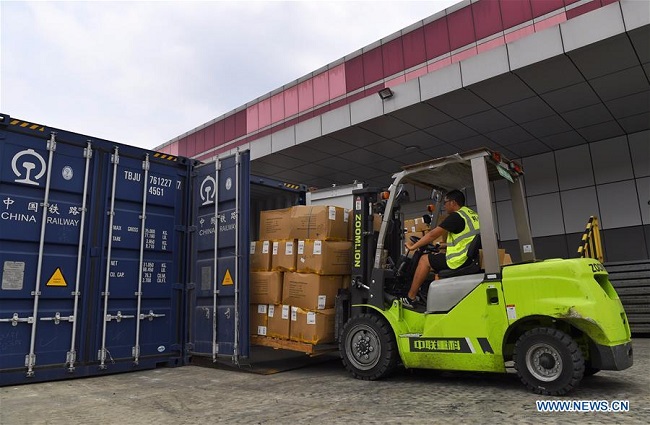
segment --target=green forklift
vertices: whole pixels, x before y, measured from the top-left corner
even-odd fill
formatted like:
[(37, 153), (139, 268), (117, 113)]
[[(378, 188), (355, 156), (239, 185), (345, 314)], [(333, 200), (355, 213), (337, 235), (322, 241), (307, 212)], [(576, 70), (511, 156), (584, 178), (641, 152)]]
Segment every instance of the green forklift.
[[(536, 260), (522, 182), (523, 170), (520, 165), (489, 149), (479, 149), (405, 167), (395, 175), (387, 193), (371, 187), (354, 190), (352, 275), (350, 288), (339, 293), (336, 306), (336, 332), (343, 364), (355, 378), (374, 381), (388, 376), (401, 364), (406, 368), (505, 373), (512, 365), (522, 382), (532, 391), (546, 395), (564, 395), (577, 386), (584, 377), (602, 370), (622, 370), (632, 366), (633, 360), (630, 329), (624, 309), (603, 265), (597, 259), (587, 258)], [(415, 262), (404, 249), (403, 215), (399, 207), (409, 199), (405, 185), (412, 185), (430, 190), (434, 202), (439, 203), (448, 190), (473, 188), (481, 230), (469, 247), (470, 265), (442, 272), (421, 290), (426, 305), (418, 309), (406, 309), (400, 300), (410, 286)], [(505, 181), (509, 188), (520, 253), (515, 264), (500, 265), (493, 193), (490, 182)]]

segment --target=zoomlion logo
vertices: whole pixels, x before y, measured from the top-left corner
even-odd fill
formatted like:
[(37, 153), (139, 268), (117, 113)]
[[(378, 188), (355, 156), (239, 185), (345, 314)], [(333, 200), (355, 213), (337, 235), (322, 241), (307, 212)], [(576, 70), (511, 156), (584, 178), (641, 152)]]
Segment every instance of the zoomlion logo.
[(353, 247), (353, 267), (357, 268), (361, 268), (361, 264), (362, 230), (362, 220), (361, 205), (361, 201), (360, 197), (357, 197), (354, 214), (354, 224)]

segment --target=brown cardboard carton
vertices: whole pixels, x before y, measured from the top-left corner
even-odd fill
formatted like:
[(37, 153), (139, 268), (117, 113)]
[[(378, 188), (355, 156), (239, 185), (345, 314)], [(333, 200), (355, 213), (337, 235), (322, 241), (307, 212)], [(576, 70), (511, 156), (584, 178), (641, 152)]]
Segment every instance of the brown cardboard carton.
[(269, 210), (260, 212), (260, 231), (259, 240), (268, 240), (293, 239), (291, 222), (291, 208), (284, 208), (286, 209)]
[(268, 305), (268, 315), (267, 336), (270, 337), (285, 339), (289, 339), (290, 331), (290, 305)]
[(314, 273), (324, 275), (342, 275), (351, 273), (351, 257), (352, 243), (348, 241), (298, 240), (298, 252), (296, 268), (299, 273)]
[(250, 298), (249, 302), (253, 304), (277, 304), (281, 302), (282, 298), (283, 273), (278, 271), (271, 271), (267, 272), (250, 272)]
[(342, 287), (342, 276), (323, 275), (299, 273), (291, 273), (287, 272), (284, 277), (283, 292), (282, 303), (310, 310), (320, 310), (334, 307), (335, 298), (338, 292), (338, 289)]
[(264, 211), (260, 212), (260, 240), (273, 239), (277, 240), (290, 239), (313, 239), (336, 240), (348, 240), (348, 214), (345, 214), (345, 209), (340, 207), (319, 205), (317, 206), (295, 206), (287, 209)]
[(295, 240), (272, 241), (271, 268), (274, 271), (296, 271), (297, 245)]
[(291, 214), (292, 224), (297, 233), (294, 237), (300, 239), (344, 240), (348, 240), (348, 215), (342, 207), (318, 205), (320, 206), (293, 206)]
[(250, 271), (267, 271), (271, 270), (271, 241), (266, 240), (264, 241), (252, 241), (250, 244)]
[[(507, 264), (506, 261), (506, 255), (505, 249), (498, 249), (498, 254), (499, 264), (502, 265), (508, 264), (512, 264), (512, 259), (511, 261), (510, 257), (508, 253), (508, 258), (509, 262)], [(481, 269), (484, 269), (483, 258), (483, 253), (482, 249), (479, 249), (479, 257), (480, 265)]]
[(351, 275), (343, 275), (342, 278), (342, 288), (345, 289), (349, 289), (351, 285)]
[(330, 309), (315, 311), (311, 311), (292, 306), (291, 311), (291, 320), (290, 339), (296, 341), (312, 344), (325, 343), (334, 341), (335, 324), (335, 309)]
[(251, 304), (250, 309), (251, 313), (250, 326), (250, 331), (251, 335), (260, 335), (264, 336), (267, 334), (268, 314), (268, 308), (267, 304)]
[(425, 231), (429, 230), (428, 225), (424, 221), (422, 217), (417, 218), (404, 220), (404, 227), (406, 232), (418, 232)]
[(374, 215), (373, 213), (373, 232), (379, 232), (380, 230), (383, 218), (383, 216), (375, 213)]

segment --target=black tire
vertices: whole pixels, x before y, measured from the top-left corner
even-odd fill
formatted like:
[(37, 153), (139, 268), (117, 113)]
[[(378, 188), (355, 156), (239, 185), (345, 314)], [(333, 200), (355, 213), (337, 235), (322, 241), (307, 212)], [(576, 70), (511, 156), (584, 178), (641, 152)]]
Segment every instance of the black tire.
[(527, 387), (536, 393), (546, 395), (564, 395), (579, 384), (585, 372), (585, 363), (583, 355), (576, 342), (567, 334), (559, 330), (551, 328), (535, 328), (525, 333), (517, 340), (513, 355), (518, 376)]
[(394, 370), (398, 362), (398, 352), (394, 334), (386, 320), (375, 315), (364, 314), (350, 318), (343, 329), (339, 344), (342, 361), (347, 370), (357, 379), (370, 380), (376, 380), (390, 375)]

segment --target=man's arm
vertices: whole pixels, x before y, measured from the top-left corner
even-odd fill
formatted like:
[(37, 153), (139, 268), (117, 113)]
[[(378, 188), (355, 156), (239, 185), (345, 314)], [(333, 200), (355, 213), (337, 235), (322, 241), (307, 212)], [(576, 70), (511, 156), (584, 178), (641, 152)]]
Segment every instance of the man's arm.
[(426, 233), (420, 240), (415, 243), (411, 243), (410, 241), (406, 241), (405, 244), (406, 249), (410, 251), (415, 250), (427, 245), (442, 236), (444, 241), (446, 239), (447, 231), (441, 227), (438, 226)]

